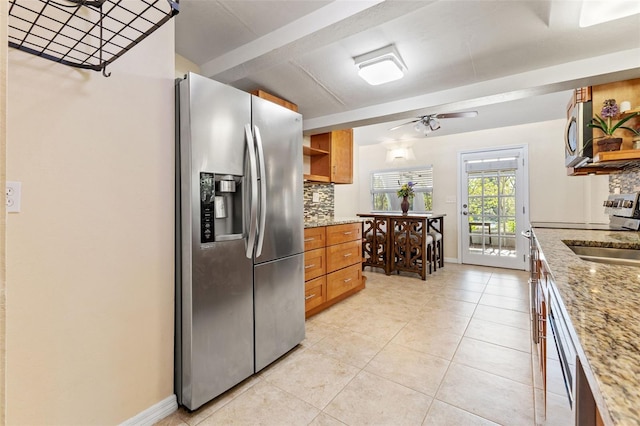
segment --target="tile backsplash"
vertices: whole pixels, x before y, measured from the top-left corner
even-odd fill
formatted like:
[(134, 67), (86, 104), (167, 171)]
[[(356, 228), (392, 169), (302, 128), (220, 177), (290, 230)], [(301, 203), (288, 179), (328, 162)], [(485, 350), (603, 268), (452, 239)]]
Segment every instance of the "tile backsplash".
[(615, 189), (619, 187), (620, 193), (628, 193), (640, 191), (640, 165), (627, 168), (622, 173), (609, 175), (609, 193), (611, 194), (615, 193)]
[[(334, 184), (312, 183), (304, 182), (304, 221), (313, 221), (329, 219), (333, 218), (334, 214)], [(317, 193), (317, 201), (315, 203), (312, 196)]]

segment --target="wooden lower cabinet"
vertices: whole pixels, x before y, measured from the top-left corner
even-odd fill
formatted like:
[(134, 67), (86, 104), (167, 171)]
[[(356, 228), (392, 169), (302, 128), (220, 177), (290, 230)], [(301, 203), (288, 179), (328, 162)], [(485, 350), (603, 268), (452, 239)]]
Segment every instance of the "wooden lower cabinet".
[[(361, 222), (349, 224), (334, 225), (323, 227), (305, 228), (305, 307), (306, 317), (314, 315), (357, 292), (365, 287), (362, 272), (362, 255)], [(318, 247), (320, 241), (324, 243), (322, 247)]]
[(361, 266), (357, 264), (334, 272), (327, 275), (327, 299), (333, 299), (359, 286), (362, 280), (362, 270)]
[(305, 311), (308, 311), (314, 308), (323, 304), (327, 300), (326, 294), (327, 288), (325, 275), (317, 278), (305, 282)]
[(325, 275), (327, 270), (326, 267), (326, 262), (325, 247), (304, 252), (305, 253), (304, 261), (305, 275), (305, 281), (307, 281)]

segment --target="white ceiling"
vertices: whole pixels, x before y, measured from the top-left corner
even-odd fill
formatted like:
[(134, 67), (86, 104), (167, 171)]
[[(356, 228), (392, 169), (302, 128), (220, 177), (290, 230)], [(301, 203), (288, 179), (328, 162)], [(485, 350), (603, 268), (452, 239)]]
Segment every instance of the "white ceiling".
[[(455, 133), (564, 117), (570, 88), (640, 77), (640, 14), (587, 28), (578, 28), (581, 0), (494, 0), (464, 0), (416, 1), (399, 0), (315, 1), (311, 0), (249, 1), (180, 0), (180, 14), (176, 18), (176, 52), (199, 66), (202, 74), (247, 91), (259, 88), (297, 104), (304, 118), (305, 132), (309, 134), (338, 128), (367, 126), (360, 143), (377, 143), (417, 136), (411, 125), (389, 132), (390, 127), (426, 113), (478, 110), (479, 117), (443, 120), (438, 136)], [(405, 78), (381, 86), (370, 86), (357, 76), (353, 57), (395, 43), (408, 69)], [(620, 7), (638, 0), (622, 0)]]

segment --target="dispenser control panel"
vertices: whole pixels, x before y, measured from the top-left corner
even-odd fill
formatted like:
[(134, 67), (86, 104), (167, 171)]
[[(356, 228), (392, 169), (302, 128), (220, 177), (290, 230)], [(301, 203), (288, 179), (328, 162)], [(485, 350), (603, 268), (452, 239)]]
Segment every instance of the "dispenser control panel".
[(215, 238), (214, 233), (215, 205), (215, 177), (213, 173), (201, 172), (200, 175), (200, 237), (201, 243), (209, 243), (214, 242)]

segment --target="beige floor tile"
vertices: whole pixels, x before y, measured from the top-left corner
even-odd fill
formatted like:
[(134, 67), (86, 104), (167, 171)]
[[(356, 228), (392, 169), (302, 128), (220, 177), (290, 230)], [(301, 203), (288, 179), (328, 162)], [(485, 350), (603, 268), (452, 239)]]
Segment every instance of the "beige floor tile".
[(442, 297), (443, 297), (457, 301), (469, 302), (475, 304), (479, 301), (483, 294), (484, 293), (463, 290), (456, 288), (447, 288), (438, 293)]
[(366, 365), (387, 343), (387, 339), (377, 339), (369, 336), (343, 329), (336, 331), (324, 339), (320, 342), (313, 346), (313, 350), (322, 354), (360, 369), (365, 367)]
[(494, 295), (507, 297), (529, 301), (529, 290), (528, 285), (524, 285), (517, 283), (517, 285), (491, 284), (491, 283), (486, 286), (484, 293)]
[(410, 323), (398, 333), (391, 342), (397, 344), (431, 355), (440, 357), (449, 360), (453, 357), (462, 336), (444, 331), (418, 323)]
[(452, 334), (463, 335), (470, 321), (469, 317), (459, 315), (452, 311), (432, 310), (426, 307), (409, 323), (421, 324), (422, 326), (444, 331)]
[(534, 411), (532, 387), (460, 364), (452, 363), (436, 396), (437, 399), (497, 423), (507, 425), (534, 425)]
[(315, 320), (315, 316), (306, 321), (305, 326), (305, 338), (301, 344), (305, 347), (311, 347), (315, 344), (327, 337), (332, 335), (341, 328)]
[(505, 269), (500, 269), (496, 268), (493, 272), (491, 277), (491, 281), (495, 282), (502, 281), (518, 281), (526, 283), (529, 277), (529, 273), (526, 271), (511, 270)]
[(344, 328), (379, 339), (382, 339), (387, 341), (394, 337), (409, 321), (404, 320), (400, 320), (391, 316), (386, 315), (383, 311), (376, 312), (360, 311), (354, 311), (348, 323), (343, 324)]
[(186, 423), (191, 426), (197, 425), (212, 414), (220, 409), (229, 403), (234, 399), (248, 390), (262, 381), (259, 376), (252, 376), (216, 398), (194, 411), (190, 412), (182, 407), (177, 411), (181, 419)]
[(533, 387), (533, 382), (531, 370), (531, 354), (513, 349), (465, 337), (464, 337), (459, 346), (453, 359), (454, 363), (462, 364), (507, 378)]
[(485, 293), (480, 299), (479, 304), (503, 308), (504, 309), (510, 309), (522, 312), (528, 313), (530, 308), (529, 303), (528, 297), (525, 299), (520, 299), (496, 295)]
[(293, 361), (288, 363), (286, 368), (279, 369), (263, 379), (269, 383), (320, 409), (324, 408), (360, 370), (360, 369), (326, 356), (310, 348)]
[(288, 365), (293, 362), (303, 353), (309, 348), (303, 345), (298, 345), (277, 360), (272, 363), (259, 372), (256, 376), (263, 379), (267, 377), (277, 371), (289, 368)]
[(358, 310), (354, 310), (343, 304), (338, 303), (323, 311), (319, 313), (314, 316), (314, 320), (325, 324), (329, 324), (341, 328), (346, 324), (353, 318), (354, 314)]
[(473, 317), (474, 318), (486, 321), (493, 322), (527, 330), (530, 330), (531, 323), (530, 320), (529, 313), (522, 312), (509, 309), (505, 309), (486, 305), (479, 304), (474, 312)]
[(323, 412), (322, 411), (308, 426), (345, 426), (345, 424)]
[(482, 293), (486, 289), (487, 284), (483, 282), (477, 282), (465, 280), (447, 280), (443, 287), (448, 288), (453, 288), (467, 291), (478, 292)]
[(525, 330), (505, 325), (472, 318), (466, 331), (464, 336), (468, 337), (530, 353), (531, 347), (530, 333)]
[(420, 425), (428, 411), (432, 398), (413, 390), (381, 377), (363, 371), (358, 374), (330, 404), (325, 408), (324, 412), (348, 425)]
[(199, 426), (220, 425), (264, 425), (268, 426), (297, 425), (308, 425), (319, 413), (318, 409), (269, 383), (262, 382), (256, 385), (205, 419)]
[(468, 302), (449, 299), (438, 295), (437, 297), (434, 297), (427, 302), (423, 308), (423, 310), (442, 311), (446, 311), (454, 313), (458, 315), (470, 317), (472, 316), (476, 308), (477, 304)]
[(488, 420), (438, 400), (434, 400), (422, 426), (493, 426), (497, 424)]
[(442, 358), (429, 355), (401, 345), (390, 343), (372, 359), (370, 363), (366, 366), (365, 371), (372, 373), (390, 380), (407, 387), (418, 391), (430, 396), (434, 396), (440, 384), (449, 365), (449, 361)]
[(154, 423), (154, 426), (187, 426), (189, 425), (185, 422), (183, 420), (180, 416), (180, 410), (179, 410), (166, 417), (158, 422)]

